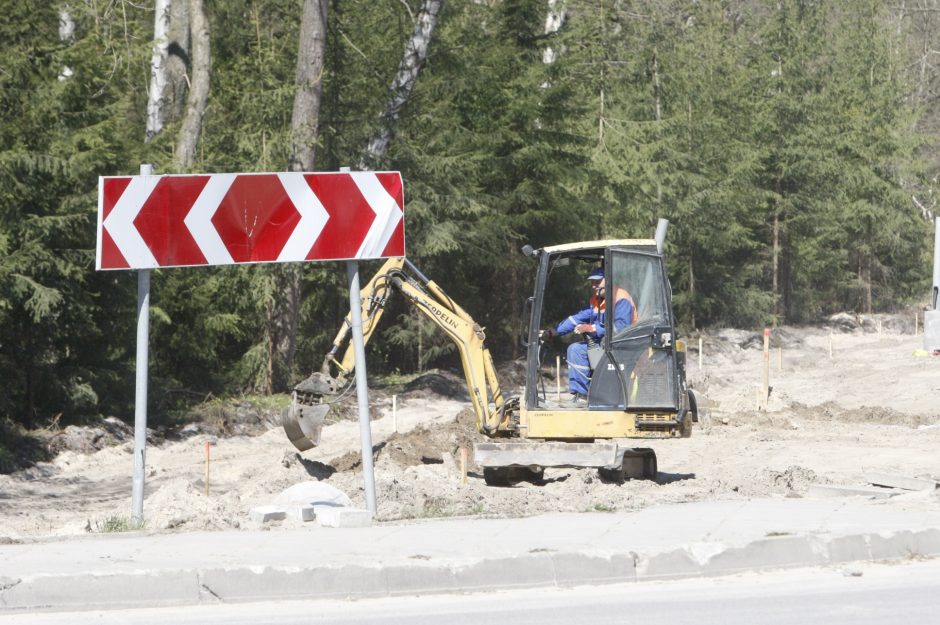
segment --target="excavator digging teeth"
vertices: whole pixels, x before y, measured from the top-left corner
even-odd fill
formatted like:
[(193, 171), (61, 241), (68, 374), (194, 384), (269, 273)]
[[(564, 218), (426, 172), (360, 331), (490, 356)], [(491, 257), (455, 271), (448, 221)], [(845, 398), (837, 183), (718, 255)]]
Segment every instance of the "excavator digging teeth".
[(305, 451), (319, 445), (323, 423), (326, 415), (329, 411), (329, 404), (305, 404), (299, 402), (295, 393), (291, 406), (284, 411), (281, 418), (282, 427), (293, 445), (300, 451)]

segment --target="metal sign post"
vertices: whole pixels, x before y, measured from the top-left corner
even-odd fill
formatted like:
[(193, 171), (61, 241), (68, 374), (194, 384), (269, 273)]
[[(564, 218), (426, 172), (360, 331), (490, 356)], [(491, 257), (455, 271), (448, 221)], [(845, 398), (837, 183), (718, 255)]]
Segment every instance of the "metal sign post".
[(347, 269), (351, 318), (351, 327), (355, 361), (355, 372), (361, 440), (362, 463), (367, 507), (373, 516), (377, 513), (371, 430), (371, 420), (369, 408), (367, 380), (361, 308), (360, 284), (357, 261), (347, 261)]
[[(132, 508), (131, 521), (136, 526), (141, 526), (143, 522), (143, 508), (145, 473), (145, 458), (147, 419), (149, 339), (150, 278), (151, 269), (138, 269), (138, 288), (135, 405), (135, 415), (133, 465)], [(143, 163), (140, 168), (140, 175), (153, 175), (153, 166)]]

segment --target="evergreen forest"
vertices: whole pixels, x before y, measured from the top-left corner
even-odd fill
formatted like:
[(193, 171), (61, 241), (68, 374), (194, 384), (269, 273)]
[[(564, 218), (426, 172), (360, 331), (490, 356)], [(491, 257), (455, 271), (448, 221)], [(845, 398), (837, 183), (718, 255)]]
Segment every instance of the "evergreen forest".
[[(478, 320), (497, 362), (521, 356), (522, 301), (533, 292), (534, 265), (519, 248), (605, 238), (651, 238), (660, 216), (671, 220), (666, 246), (675, 312), (685, 334), (712, 328), (811, 323), (838, 311), (887, 312), (925, 304), (930, 290), (937, 180), (940, 169), (940, 0), (0, 0), (0, 401), (0, 440), (27, 429), (134, 414), (137, 272), (95, 270), (99, 176), (139, 174), (141, 164), (152, 163), (156, 173), (330, 171), (345, 167), (403, 172), (407, 256)], [(157, 419), (206, 398), (283, 392), (318, 367), (349, 306), (345, 263), (155, 269), (151, 277), (150, 412)], [(368, 349), (369, 373), (407, 373), (459, 365), (452, 347), (437, 329), (400, 303), (392, 303)], [(379, 265), (372, 260), (361, 267), (364, 281)]]

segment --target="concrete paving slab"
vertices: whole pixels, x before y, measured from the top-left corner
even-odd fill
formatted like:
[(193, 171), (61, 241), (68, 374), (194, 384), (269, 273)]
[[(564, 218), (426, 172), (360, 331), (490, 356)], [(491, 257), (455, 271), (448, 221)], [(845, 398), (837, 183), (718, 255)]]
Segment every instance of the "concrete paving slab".
[(293, 520), (303, 522), (307, 522), (315, 520), (316, 516), (315, 507), (312, 505), (291, 505), (286, 508), (286, 517)]
[(370, 511), (364, 509), (318, 505), (314, 507), (316, 520), (319, 525), (323, 527), (336, 528), (362, 528), (371, 526), (372, 522), (372, 515)]
[(111, 574), (103, 573), (77, 573), (61, 575), (26, 577), (16, 584), (0, 591), (0, 611), (32, 609), (91, 609), (100, 608), (115, 609), (142, 606), (158, 606), (183, 605), (199, 603), (199, 587), (195, 571), (142, 571)]
[(870, 484), (883, 487), (897, 488), (915, 491), (932, 491), (937, 489), (940, 485), (934, 480), (917, 478), (896, 474), (869, 471), (864, 473), (864, 477)]
[(455, 582), (458, 587), (467, 592), (497, 589), (530, 588), (555, 585), (555, 576), (550, 554), (545, 553), (523, 554), (510, 557), (494, 557), (481, 560), (471, 565), (460, 567), (455, 570)]
[(807, 494), (810, 497), (837, 497), (860, 496), (879, 499), (883, 499), (904, 493), (902, 489), (860, 486), (825, 485), (819, 484), (814, 484), (809, 487)]
[(608, 557), (578, 553), (558, 553), (551, 556), (555, 574), (556, 586), (569, 586), (616, 583), (635, 582), (637, 578), (636, 569), (636, 557), (632, 554), (619, 554)]
[(803, 566), (817, 566), (827, 563), (824, 555), (815, 549), (810, 536), (780, 536), (756, 540), (742, 547), (728, 549), (710, 558), (703, 568), (705, 575), (725, 575), (748, 571), (755, 571)]
[(872, 560), (871, 552), (867, 535), (855, 535), (836, 537), (829, 541), (828, 548), (828, 560), (830, 564), (839, 564), (858, 561)]
[(286, 510), (281, 506), (269, 505), (252, 508), (249, 513), (249, 519), (255, 523), (265, 523), (285, 519), (287, 515)]

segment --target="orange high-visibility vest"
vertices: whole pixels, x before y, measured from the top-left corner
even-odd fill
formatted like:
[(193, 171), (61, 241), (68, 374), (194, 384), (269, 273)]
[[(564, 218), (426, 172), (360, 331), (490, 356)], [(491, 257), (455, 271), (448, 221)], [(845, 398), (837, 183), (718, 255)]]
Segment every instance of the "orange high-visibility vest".
[[(636, 323), (638, 316), (637, 308), (633, 299), (629, 292), (622, 288), (619, 287), (615, 289), (615, 302), (618, 302), (625, 299), (625, 300), (629, 301), (632, 307), (632, 313), (630, 323), (632, 324)], [(598, 313), (606, 310), (606, 299), (593, 296), (591, 298), (591, 305), (597, 314)]]

